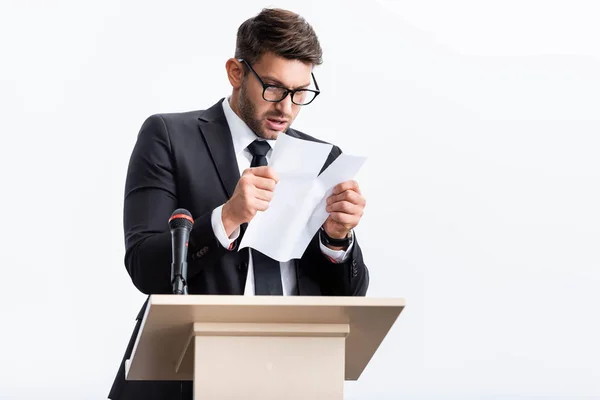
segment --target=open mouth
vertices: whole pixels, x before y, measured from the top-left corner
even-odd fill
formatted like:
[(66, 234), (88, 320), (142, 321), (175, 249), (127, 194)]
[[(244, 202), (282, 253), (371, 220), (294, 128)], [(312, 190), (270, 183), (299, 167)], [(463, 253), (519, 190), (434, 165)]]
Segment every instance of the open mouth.
[(280, 131), (284, 129), (287, 123), (287, 120), (276, 118), (267, 118), (267, 124), (269, 128), (273, 130)]

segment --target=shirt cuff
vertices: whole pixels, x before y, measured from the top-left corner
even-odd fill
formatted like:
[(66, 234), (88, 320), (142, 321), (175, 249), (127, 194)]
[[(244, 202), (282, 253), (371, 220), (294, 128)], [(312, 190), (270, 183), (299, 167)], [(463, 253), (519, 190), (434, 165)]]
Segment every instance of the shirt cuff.
[(354, 235), (351, 235), (350, 243), (346, 250), (333, 250), (324, 245), (320, 239), (321, 234), (319, 231), (319, 242), (320, 248), (322, 252), (331, 262), (336, 263), (342, 263), (346, 261), (350, 256), (353, 246), (354, 241), (353, 239)]
[(240, 235), (240, 227), (237, 227), (230, 237), (227, 236), (222, 220), (222, 205), (213, 210), (211, 217), (211, 224), (215, 235), (220, 244), (225, 248), (231, 250), (235, 241)]

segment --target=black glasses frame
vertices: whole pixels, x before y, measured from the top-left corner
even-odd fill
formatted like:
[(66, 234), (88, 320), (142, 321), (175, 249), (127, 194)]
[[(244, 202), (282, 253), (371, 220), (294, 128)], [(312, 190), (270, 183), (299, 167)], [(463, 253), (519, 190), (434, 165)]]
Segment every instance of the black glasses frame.
[[(314, 82), (316, 90), (308, 89), (296, 89), (294, 90), (281, 86), (269, 84), (265, 84), (259, 75), (245, 59), (238, 59), (238, 61), (244, 63), (252, 72), (256, 77), (262, 86), (263, 90), (262, 96), (265, 101), (277, 103), (283, 101), (290, 93), (292, 102), (297, 105), (303, 106), (311, 104), (317, 97), (320, 93), (320, 90), (314, 74), (311, 71), (311, 75)], [(296, 103), (294, 100), (294, 95), (298, 92), (310, 92), (315, 94), (312, 100), (307, 103)], [(277, 100), (269, 100), (265, 98), (265, 93), (268, 88), (274, 88), (281, 89), (284, 91), (281, 99)]]

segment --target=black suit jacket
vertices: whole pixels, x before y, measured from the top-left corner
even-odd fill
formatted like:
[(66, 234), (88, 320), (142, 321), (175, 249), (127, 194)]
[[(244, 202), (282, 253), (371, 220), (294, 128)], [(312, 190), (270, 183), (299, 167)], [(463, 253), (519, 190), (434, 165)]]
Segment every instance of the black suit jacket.
[[(221, 104), (223, 99), (207, 110), (168, 114), (153, 115), (143, 123), (131, 156), (126, 178), (124, 207), (125, 265), (134, 285), (145, 294), (170, 294), (171, 235), (168, 226), (168, 219), (175, 209), (184, 208), (190, 211), (195, 220), (189, 239), (187, 284), (189, 294), (243, 295), (248, 265), (248, 252), (237, 249), (244, 231), (244, 226), (233, 250), (224, 249), (214, 234), (211, 223), (211, 212), (231, 197), (240, 176), (230, 131)], [(334, 264), (321, 253), (317, 233), (300, 259), (293, 260), (296, 265), (298, 294), (305, 296), (365, 296), (369, 283), (369, 276), (356, 235), (351, 255), (345, 263)], [(124, 380), (124, 361), (129, 358), (145, 309), (145, 303), (137, 317), (137, 323), (109, 395), (109, 399), (191, 399), (191, 382), (134, 382)], [(323, 142), (296, 130), (290, 129), (285, 133), (299, 139)], [(337, 146), (333, 146), (322, 171), (342, 152)]]

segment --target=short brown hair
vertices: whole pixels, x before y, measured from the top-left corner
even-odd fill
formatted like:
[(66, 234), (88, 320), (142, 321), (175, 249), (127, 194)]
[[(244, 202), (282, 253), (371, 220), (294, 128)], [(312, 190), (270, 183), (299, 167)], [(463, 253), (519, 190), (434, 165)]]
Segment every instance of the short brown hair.
[(281, 9), (269, 9), (265, 8), (257, 15), (243, 22), (238, 29), (237, 34), (235, 58), (239, 59), (243, 58), (250, 64), (257, 62), (263, 54), (270, 52), (287, 59), (297, 60), (315, 65), (322, 65), (322, 51), (316, 33), (308, 22), (296, 13)]

